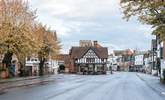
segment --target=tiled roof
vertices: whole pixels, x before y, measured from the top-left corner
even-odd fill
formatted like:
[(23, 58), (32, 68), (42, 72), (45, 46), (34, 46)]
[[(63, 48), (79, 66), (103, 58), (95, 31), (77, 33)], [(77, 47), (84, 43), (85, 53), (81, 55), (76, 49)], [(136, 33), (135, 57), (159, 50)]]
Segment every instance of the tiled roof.
[(132, 50), (128, 49), (124, 50), (114, 50), (114, 54), (117, 56), (122, 55), (133, 55), (134, 53)]
[(70, 51), (70, 57), (73, 58), (80, 58), (84, 55), (85, 55), (86, 52), (90, 49), (92, 49), (96, 54), (99, 58), (108, 58), (108, 49), (105, 47), (72, 47)]
[(70, 62), (70, 58), (68, 54), (62, 54), (58, 55), (58, 60), (61, 60), (65, 62), (65, 64), (71, 63)]

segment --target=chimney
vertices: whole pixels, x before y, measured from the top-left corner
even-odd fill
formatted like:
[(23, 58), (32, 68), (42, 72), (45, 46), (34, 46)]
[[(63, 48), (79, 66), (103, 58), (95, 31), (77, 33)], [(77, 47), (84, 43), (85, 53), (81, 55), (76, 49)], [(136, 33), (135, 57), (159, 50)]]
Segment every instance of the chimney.
[(97, 47), (98, 43), (98, 41), (93, 41), (94, 45), (94, 47)]

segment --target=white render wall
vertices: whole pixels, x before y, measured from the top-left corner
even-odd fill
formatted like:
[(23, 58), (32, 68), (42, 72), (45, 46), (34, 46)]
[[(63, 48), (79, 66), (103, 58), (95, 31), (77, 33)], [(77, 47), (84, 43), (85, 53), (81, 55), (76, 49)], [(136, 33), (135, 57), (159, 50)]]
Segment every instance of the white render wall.
[(135, 58), (135, 65), (143, 65), (143, 55), (136, 55)]
[(150, 58), (145, 58), (144, 61), (144, 66), (146, 73), (149, 73), (149, 75), (152, 71), (151, 59), (153, 58), (148, 57)]
[(49, 72), (54, 72), (54, 74), (58, 74), (59, 62), (56, 60), (50, 60), (46, 62), (48, 67), (49, 67)]

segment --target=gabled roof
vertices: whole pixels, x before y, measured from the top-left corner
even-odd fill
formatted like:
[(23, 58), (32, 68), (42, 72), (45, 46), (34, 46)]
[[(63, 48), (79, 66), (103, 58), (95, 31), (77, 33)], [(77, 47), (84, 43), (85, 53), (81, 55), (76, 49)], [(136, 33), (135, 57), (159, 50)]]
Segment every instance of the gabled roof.
[(125, 49), (127, 50), (115, 50), (113, 51), (115, 55), (115, 56), (124, 55), (133, 55), (134, 53), (135, 52), (129, 49)]
[(108, 58), (108, 49), (105, 47), (98, 47), (100, 48), (96, 47), (72, 47), (70, 51), (70, 57), (73, 58), (81, 58), (86, 54), (89, 49), (90, 51), (90, 49), (94, 51), (99, 58)]
[(58, 56), (58, 60), (64, 61), (66, 65), (67, 64), (70, 63), (70, 58), (69, 54), (61, 54), (59, 55)]

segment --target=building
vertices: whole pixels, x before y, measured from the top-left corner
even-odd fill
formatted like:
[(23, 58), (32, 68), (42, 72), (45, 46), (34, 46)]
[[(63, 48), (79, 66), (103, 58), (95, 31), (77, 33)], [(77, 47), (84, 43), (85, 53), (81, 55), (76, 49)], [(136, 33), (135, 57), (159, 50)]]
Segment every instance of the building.
[(156, 62), (157, 64), (156, 58), (157, 60), (157, 56), (159, 52), (158, 48), (160, 48), (158, 46), (159, 44), (157, 40), (158, 39), (152, 39), (151, 43), (151, 47), (152, 59), (151, 58), (152, 64), (152, 73), (150, 74), (154, 75), (158, 75), (158, 70), (157, 65)]
[(59, 68), (59, 72), (62, 72), (69, 73), (70, 59), (70, 58), (69, 54), (62, 54), (58, 55), (58, 62)]
[(160, 72), (161, 78), (164, 78), (165, 78), (165, 77), (163, 77), (163, 70), (165, 70), (165, 41), (163, 41), (161, 45), (160, 57), (161, 58), (157, 60), (160, 60)]
[(81, 45), (77, 47), (72, 47), (70, 50), (70, 54), (69, 52), (70, 57), (70, 61), (69, 72), (73, 73), (86, 74), (105, 74), (107, 69), (108, 50), (108, 48), (107, 47), (103, 47), (98, 44), (97, 41), (94, 41), (91, 47), (91, 45), (85, 45), (86, 43), (85, 44), (81, 43), (80, 43)]
[(58, 61), (56, 60), (49, 59), (46, 63), (45, 61), (45, 65), (46, 71), (45, 69), (45, 74), (58, 74), (58, 67), (59, 69)]
[(26, 57), (25, 69), (25, 73), (23, 73), (27, 75), (25, 76), (34, 76), (39, 75), (39, 65), (40, 61), (39, 61), (38, 57), (34, 56), (28, 56), (30, 57)]
[(165, 41), (161, 41), (159, 34), (157, 37), (156, 35), (156, 41), (155, 39), (156, 42), (155, 49), (156, 47), (155, 51), (156, 55), (155, 62), (156, 63), (155, 66), (155, 72), (157, 72), (160, 77), (163, 78), (164, 78), (163, 75), (163, 71), (165, 68)]
[(127, 50), (115, 50), (113, 51), (114, 53), (117, 58), (116, 61), (117, 59), (117, 70), (124, 71), (129, 71), (133, 69), (134, 63), (134, 56), (133, 58), (134, 51), (130, 49), (125, 49)]
[[(144, 60), (149, 60), (145, 57), (147, 57), (146, 53), (147, 55), (147, 51), (136, 51), (135, 49), (134, 56), (134, 62), (135, 60), (134, 65), (134, 71), (141, 72), (145, 72), (145, 67), (144, 64), (145, 66), (145, 61)], [(145, 58), (146, 58), (147, 59), (145, 59)], [(147, 63), (147, 62), (146, 61), (146, 63)]]
[[(37, 56), (28, 56), (30, 57), (26, 57), (25, 72), (26, 76), (34, 76), (39, 75), (39, 69), (40, 71), (39, 66), (40, 62)], [(59, 61), (55, 60), (49, 58), (44, 64), (44, 69), (43, 67), (44, 74), (57, 74), (58, 72), (59, 64), (58, 66), (58, 62)]]
[(144, 65), (145, 71), (147, 74), (151, 74), (152, 72), (152, 53), (153, 52), (149, 51), (144, 55)]
[[(12, 77), (19, 76), (19, 72), (20, 74), (19, 70), (20, 68), (18, 60), (16, 55), (14, 54), (13, 53), (11, 61), (11, 65), (7, 68), (7, 74), (6, 72), (7, 76), (8, 77)], [(2, 62), (3, 64), (3, 60), (5, 55), (3, 54), (1, 54), (0, 57), (0, 66), (1, 68), (3, 66)]]
[[(109, 61), (107, 63), (108, 70), (111, 70), (111, 68), (112, 68), (113, 71), (117, 71), (117, 57), (114, 55), (114, 53), (111, 54), (108, 56), (108, 60), (107, 61)], [(112, 67), (110, 68), (110, 67)]]
[(19, 76), (19, 70), (20, 68), (17, 56), (14, 54), (13, 53), (12, 59), (11, 63), (12, 61), (11, 66), (10, 68), (9, 66), (9, 71), (11, 76), (14, 77), (15, 76)]
[(91, 40), (80, 40), (79, 43), (80, 47), (91, 47), (93, 45)]

